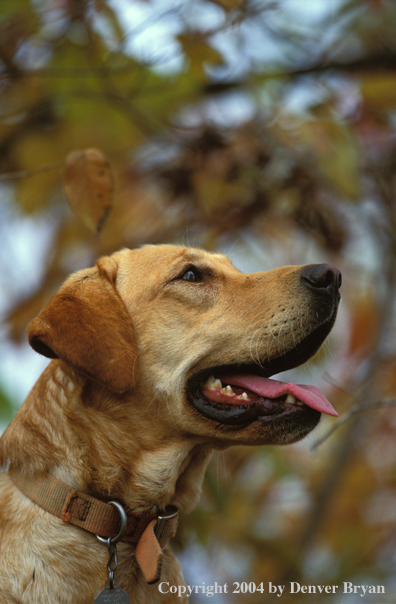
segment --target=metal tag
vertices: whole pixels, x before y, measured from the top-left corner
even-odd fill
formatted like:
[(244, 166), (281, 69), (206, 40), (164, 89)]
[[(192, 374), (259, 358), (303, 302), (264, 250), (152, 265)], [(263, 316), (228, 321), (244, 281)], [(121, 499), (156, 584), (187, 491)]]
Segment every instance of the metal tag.
[(103, 588), (99, 594), (95, 597), (94, 604), (130, 604), (130, 597), (121, 587), (115, 586), (113, 590), (108, 587)]

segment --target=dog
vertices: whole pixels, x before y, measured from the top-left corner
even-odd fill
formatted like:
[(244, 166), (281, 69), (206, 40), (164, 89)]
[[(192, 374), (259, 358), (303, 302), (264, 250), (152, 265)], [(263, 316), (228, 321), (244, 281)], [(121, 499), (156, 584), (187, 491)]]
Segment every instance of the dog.
[[(116, 599), (115, 589), (123, 589), (133, 603), (160, 604), (188, 601), (157, 585), (184, 585), (180, 567), (169, 547), (155, 532), (163, 510), (190, 512), (199, 500), (203, 478), (212, 451), (235, 445), (284, 445), (300, 440), (316, 426), (322, 413), (338, 415), (316, 387), (284, 384), (269, 377), (305, 362), (316, 353), (334, 325), (340, 298), (341, 273), (328, 264), (281, 267), (265, 272), (242, 274), (226, 256), (197, 249), (170, 245), (150, 245), (134, 250), (125, 249), (100, 259), (94, 267), (72, 274), (27, 329), (29, 341), (34, 350), (52, 359), (0, 440), (0, 498), (0, 601), (15, 604), (84, 604), (93, 602), (102, 590), (115, 596), (102, 602), (128, 602)], [(73, 524), (73, 514), (83, 522), (92, 501), (114, 511), (118, 526), (99, 541), (92, 531)], [(45, 480), (69, 490), (58, 517), (31, 493)], [(115, 544), (123, 510), (138, 521), (147, 514), (149, 518), (138, 543), (122, 540)], [(155, 569), (144, 572), (144, 561), (138, 562), (139, 547)], [(116, 548), (118, 567), (109, 583)], [(157, 552), (153, 563), (150, 559), (151, 544)]]

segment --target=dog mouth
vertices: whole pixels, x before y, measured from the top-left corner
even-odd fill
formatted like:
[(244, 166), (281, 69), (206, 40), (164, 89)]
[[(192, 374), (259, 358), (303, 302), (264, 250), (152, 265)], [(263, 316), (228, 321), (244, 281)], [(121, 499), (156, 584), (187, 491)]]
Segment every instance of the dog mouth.
[(318, 388), (314, 386), (281, 382), (281, 381), (269, 378), (277, 373), (291, 369), (306, 362), (319, 348), (331, 329), (334, 321), (328, 321), (297, 346), (283, 355), (263, 365), (251, 364), (221, 366), (203, 370), (189, 380), (187, 388), (187, 398), (194, 408), (206, 418), (225, 425), (244, 426), (255, 421), (266, 424), (271, 424), (288, 419), (302, 423), (307, 422), (316, 426), (322, 413), (336, 417), (338, 415), (330, 403)]
[(336, 417), (337, 413), (319, 389), (314, 386), (301, 385), (265, 378), (252, 374), (236, 374), (227, 375), (219, 374), (218, 378), (212, 374), (195, 391), (193, 398), (195, 408), (208, 418), (224, 424), (245, 424), (256, 420), (267, 423), (290, 415), (317, 414), (324, 413)]

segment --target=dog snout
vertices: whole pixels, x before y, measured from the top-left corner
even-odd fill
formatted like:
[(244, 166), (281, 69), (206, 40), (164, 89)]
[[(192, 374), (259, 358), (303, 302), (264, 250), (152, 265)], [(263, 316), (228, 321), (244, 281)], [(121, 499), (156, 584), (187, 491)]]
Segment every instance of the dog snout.
[(305, 266), (301, 274), (301, 282), (307, 287), (317, 292), (327, 292), (333, 295), (338, 293), (342, 282), (342, 276), (340, 271), (334, 266), (327, 264), (314, 264)]

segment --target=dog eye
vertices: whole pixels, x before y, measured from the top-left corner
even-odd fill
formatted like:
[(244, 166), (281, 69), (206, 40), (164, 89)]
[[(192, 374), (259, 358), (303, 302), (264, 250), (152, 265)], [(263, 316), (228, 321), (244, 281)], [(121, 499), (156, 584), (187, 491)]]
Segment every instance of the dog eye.
[(181, 277), (181, 279), (191, 282), (197, 282), (201, 280), (201, 278), (197, 270), (195, 269), (189, 268)]

